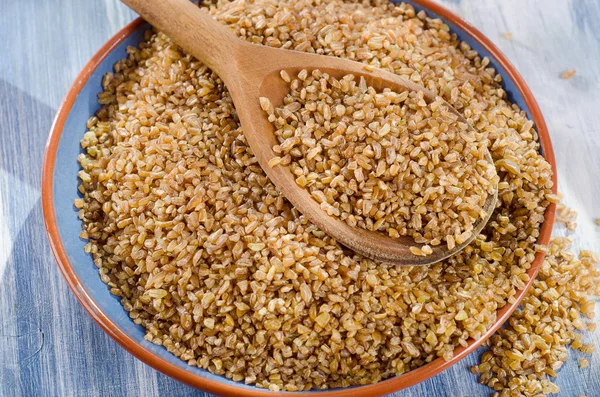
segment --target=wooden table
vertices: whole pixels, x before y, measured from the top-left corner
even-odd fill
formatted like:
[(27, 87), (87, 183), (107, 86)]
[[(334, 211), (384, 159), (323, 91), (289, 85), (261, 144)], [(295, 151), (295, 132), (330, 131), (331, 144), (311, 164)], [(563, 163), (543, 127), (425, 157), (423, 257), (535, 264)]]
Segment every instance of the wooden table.
[[(48, 1), (28, 0), (14, 1), (2, 0), (0, 4), (0, 183), (0, 396), (201, 396), (206, 395), (162, 375), (129, 355), (100, 330), (77, 302), (59, 273), (45, 236), (40, 203), (40, 169), (44, 146), (53, 116), (70, 84), (84, 64), (107, 39), (135, 16), (116, 0), (64, 0)], [(558, 161), (560, 189), (566, 196), (566, 202), (579, 210), (579, 227), (575, 237), (577, 246), (600, 251), (599, 228), (593, 220), (600, 216), (600, 209), (594, 205), (600, 196), (598, 173), (600, 169), (600, 1), (593, 0), (442, 0), (443, 4), (455, 11), (480, 29), (501, 48), (524, 76), (538, 100), (548, 123)], [(485, 396), (492, 393), (466, 370), (477, 361), (481, 349), (452, 368), (428, 381), (395, 395), (405, 397), (430, 396), (450, 397)], [(578, 353), (571, 353), (572, 360), (561, 370), (557, 381), (566, 396), (600, 396), (600, 360), (597, 353), (586, 370), (578, 369)], [(571, 80), (560, 80), (559, 75), (570, 67), (578, 71)], [(512, 32), (512, 40), (502, 38), (505, 32)], [(586, 337), (600, 341), (600, 333)]]

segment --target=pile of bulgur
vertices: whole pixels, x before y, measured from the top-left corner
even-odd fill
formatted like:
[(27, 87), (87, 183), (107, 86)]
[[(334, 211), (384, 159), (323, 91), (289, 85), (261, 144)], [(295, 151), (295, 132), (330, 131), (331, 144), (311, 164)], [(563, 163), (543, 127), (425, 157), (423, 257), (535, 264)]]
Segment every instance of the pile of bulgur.
[(465, 43), (461, 43), (440, 20), (430, 18), (406, 4), (300, 0), (248, 2), (239, 0), (211, 5), (210, 13), (240, 36), (254, 43), (349, 58), (391, 71), (426, 87), (456, 108), (487, 141), (500, 179), (498, 206), (486, 228), (465, 250), (444, 262), (427, 267), (401, 267), (373, 261), (348, 252), (303, 217), (282, 196), (259, 167), (242, 134), (232, 101), (221, 80), (200, 62), (186, 54), (161, 33), (148, 33), (139, 48), (128, 48), (128, 54), (103, 81), (104, 92), (98, 96), (103, 108), (90, 120), (81, 144), (85, 152), (79, 156), (82, 199), (76, 200), (87, 248), (111, 292), (118, 296), (134, 322), (147, 328), (146, 340), (163, 346), (182, 360), (230, 378), (274, 390), (306, 390), (371, 383), (417, 368), (439, 357), (450, 359), (455, 348), (483, 335), (495, 321), (497, 310), (514, 299), (515, 290), (525, 286), (552, 185), (550, 166), (539, 153), (537, 134), (524, 112), (507, 101), (499, 75)]
[(292, 81), (284, 70), (282, 77), (291, 87), (281, 107), (274, 108), (268, 98), (261, 98), (261, 104), (274, 126), (279, 143), (273, 149), (278, 156), (270, 161), (271, 166), (290, 166), (298, 185), (308, 190), (324, 211), (352, 226), (374, 231), (385, 231), (391, 237), (410, 235), (418, 243), (428, 244), (421, 248), (411, 247), (418, 254), (431, 254), (431, 247), (446, 242), (449, 251), (472, 237), (474, 222), (486, 217), (485, 204), (489, 195), (493, 194), (498, 181), (494, 165), (489, 162), (488, 142), (483, 133), (473, 130), (448, 108), (439, 96), (432, 101), (426, 100), (422, 91), (395, 92), (387, 88), (379, 93), (362, 78), (347, 75), (339, 80), (317, 69), (309, 73), (304, 69)]
[[(576, 255), (571, 250), (572, 239), (564, 237), (554, 237), (547, 248), (545, 259), (536, 279), (518, 308), (512, 315), (504, 327), (498, 330), (487, 343), (489, 350), (482, 355), (480, 364), (471, 368), (472, 373), (480, 375), (479, 381), (497, 391), (493, 396), (504, 397), (519, 396), (538, 397), (559, 393), (560, 388), (548, 378), (556, 377), (559, 369), (568, 361), (567, 348), (579, 350), (585, 354), (592, 354), (596, 347), (590, 343), (583, 343), (584, 331), (595, 331), (597, 324), (593, 320), (595, 316), (595, 300), (600, 296), (600, 273), (598, 256), (593, 252), (585, 250)], [(574, 224), (577, 215), (575, 211), (561, 204), (562, 211), (569, 213), (569, 221)], [(584, 369), (590, 364), (588, 358), (580, 358), (579, 363), (580, 368)], [(557, 217), (557, 223), (565, 223)], [(569, 224), (564, 224), (571, 231)]]

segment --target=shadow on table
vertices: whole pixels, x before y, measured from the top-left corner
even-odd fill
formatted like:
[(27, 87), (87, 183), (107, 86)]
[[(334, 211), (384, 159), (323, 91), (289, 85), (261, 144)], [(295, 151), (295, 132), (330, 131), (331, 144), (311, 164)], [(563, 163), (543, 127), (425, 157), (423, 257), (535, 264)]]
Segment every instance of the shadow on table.
[(104, 333), (84, 311), (69, 290), (53, 258), (45, 233), (40, 200), (41, 168), (45, 144), (55, 111), (8, 82), (0, 79), (0, 397), (25, 396), (80, 396), (84, 395), (115, 396), (143, 395), (200, 396), (204, 394), (154, 371), (131, 356)]

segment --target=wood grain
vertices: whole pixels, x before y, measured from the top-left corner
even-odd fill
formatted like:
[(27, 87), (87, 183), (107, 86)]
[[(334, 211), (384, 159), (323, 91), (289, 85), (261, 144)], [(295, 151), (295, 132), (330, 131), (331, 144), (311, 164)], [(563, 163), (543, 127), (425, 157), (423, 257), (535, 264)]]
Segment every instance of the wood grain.
[[(103, 333), (78, 304), (58, 272), (45, 237), (39, 202), (40, 168), (43, 149), (52, 118), (66, 90), (78, 72), (96, 50), (134, 15), (117, 0), (92, 1), (64, 0), (45, 2), (30, 0), (14, 1), (0, 0), (0, 107), (0, 397), (26, 396), (207, 396), (160, 374), (134, 359)], [(600, 3), (596, 0), (442, 0), (442, 4), (452, 9), (481, 30), (500, 47), (523, 75), (540, 103), (553, 139), (559, 171), (560, 190), (565, 193), (567, 203), (579, 211), (579, 228), (574, 235), (576, 247), (600, 250), (600, 228), (594, 225), (594, 219), (600, 217), (600, 207), (594, 204), (600, 195), (600, 185), (595, 178), (600, 166), (600, 113), (596, 108), (600, 101), (600, 23)], [(491, 395), (490, 390), (478, 384), (466, 368), (476, 362), (481, 349), (449, 370), (394, 397), (466, 397)], [(582, 355), (571, 352), (571, 359), (560, 372), (557, 381), (566, 396), (600, 396), (600, 359), (595, 354), (588, 369), (580, 370), (576, 361)], [(559, 74), (570, 67), (578, 71), (571, 80), (560, 80)], [(600, 343), (599, 331), (586, 337)], [(503, 38), (505, 32), (513, 33), (511, 41)], [(555, 234), (565, 234), (558, 227)]]

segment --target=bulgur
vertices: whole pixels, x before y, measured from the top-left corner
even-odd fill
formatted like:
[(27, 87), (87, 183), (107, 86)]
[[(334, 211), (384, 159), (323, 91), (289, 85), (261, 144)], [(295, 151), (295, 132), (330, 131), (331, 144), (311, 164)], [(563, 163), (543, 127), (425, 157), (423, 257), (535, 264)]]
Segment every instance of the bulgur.
[[(593, 345), (583, 343), (583, 331), (589, 329), (587, 320), (594, 319), (594, 302), (591, 298), (600, 296), (600, 271), (597, 266), (599, 262), (596, 254), (588, 251), (581, 251), (578, 257), (570, 251), (571, 240), (565, 237), (552, 239), (544, 262), (537, 277), (520, 306), (509, 319), (506, 327), (498, 330), (487, 343), (490, 350), (481, 356), (481, 363), (472, 369), (472, 373), (480, 375), (479, 381), (500, 392), (502, 397), (517, 395), (529, 397), (558, 393), (560, 389), (547, 377), (557, 377), (557, 372), (567, 360), (567, 347), (580, 350), (589, 355), (595, 350)], [(586, 368), (589, 364), (589, 360), (583, 357), (579, 363), (581, 368)]]
[(568, 80), (575, 76), (576, 72), (576, 70), (572, 68), (569, 69), (561, 73), (561, 79), (566, 80)]
[[(427, 100), (422, 92), (395, 92), (387, 88), (379, 93), (363, 79), (348, 74), (339, 80), (316, 69), (309, 72), (303, 69), (289, 84), (290, 90), (281, 107), (275, 108), (267, 98), (261, 98), (261, 105), (273, 124), (279, 144), (273, 148), (277, 156), (276, 164), (290, 167), (298, 185), (308, 190), (324, 211), (354, 227), (384, 232), (393, 237), (410, 235), (418, 243), (438, 245), (444, 241), (450, 250), (472, 237), (474, 222), (486, 218), (485, 204), (489, 195), (493, 194), (498, 182), (498, 177), (487, 150), (489, 143), (483, 133), (473, 130), (448, 108), (442, 99)], [(427, 245), (419, 249), (414, 246), (411, 251), (417, 255), (431, 254), (431, 248)]]
[(102, 278), (136, 324), (146, 327), (146, 338), (191, 364), (235, 380), (275, 390), (310, 390), (371, 383), (415, 369), (439, 357), (452, 359), (454, 349), (482, 336), (495, 323), (497, 310), (513, 300), (515, 292), (526, 284), (552, 184), (552, 169), (540, 154), (537, 133), (523, 111), (508, 101), (498, 74), (468, 44), (460, 42), (447, 25), (406, 4), (305, 0), (216, 1), (209, 12), (241, 37), (258, 44), (350, 58), (391, 71), (424, 86), (459, 110), (473, 127), (484, 135), (499, 174), (499, 205), (484, 231), (461, 253), (430, 267), (401, 267), (372, 261), (347, 251), (305, 219), (281, 195), (259, 167), (244, 138), (230, 97), (220, 78), (161, 34), (149, 32), (138, 48), (128, 48), (128, 58), (116, 63), (114, 73), (106, 74), (99, 100), (102, 107), (90, 121), (82, 142), (80, 191), (85, 204), (78, 212), (89, 240), (85, 251), (91, 253)]

